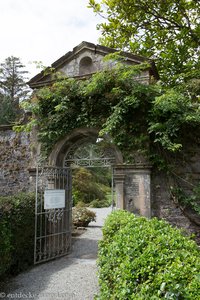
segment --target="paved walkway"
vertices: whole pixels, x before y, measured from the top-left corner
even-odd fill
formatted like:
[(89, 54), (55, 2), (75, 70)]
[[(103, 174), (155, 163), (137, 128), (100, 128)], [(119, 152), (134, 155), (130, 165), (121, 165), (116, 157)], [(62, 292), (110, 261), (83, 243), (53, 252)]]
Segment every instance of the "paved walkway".
[(96, 260), (97, 256), (97, 246), (98, 240), (100, 240), (102, 236), (101, 227), (103, 224), (105, 217), (111, 212), (111, 208), (105, 208), (101, 209), (91, 209), (97, 213), (97, 222), (92, 222), (84, 233), (73, 239), (73, 245), (71, 254), (53, 261), (34, 267), (30, 270), (20, 274), (9, 282), (5, 291), (0, 291), (0, 299), (19, 299), (56, 300), (93, 300), (96, 293), (98, 293), (98, 286)]

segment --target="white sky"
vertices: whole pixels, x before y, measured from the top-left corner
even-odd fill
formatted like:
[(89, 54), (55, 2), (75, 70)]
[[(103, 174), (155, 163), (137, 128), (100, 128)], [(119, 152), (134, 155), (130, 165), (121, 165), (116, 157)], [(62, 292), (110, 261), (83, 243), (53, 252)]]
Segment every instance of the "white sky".
[(48, 66), (56, 60), (79, 44), (83, 41), (91, 42), (96, 44), (101, 33), (96, 30), (96, 24), (100, 21), (100, 17), (96, 16), (91, 9), (87, 8), (88, 0), (0, 0), (0, 62), (2, 62), (8, 57), (12, 55), (20, 59), (30, 73), (28, 78), (35, 76), (39, 71), (32, 62), (41, 60), (44, 66)]

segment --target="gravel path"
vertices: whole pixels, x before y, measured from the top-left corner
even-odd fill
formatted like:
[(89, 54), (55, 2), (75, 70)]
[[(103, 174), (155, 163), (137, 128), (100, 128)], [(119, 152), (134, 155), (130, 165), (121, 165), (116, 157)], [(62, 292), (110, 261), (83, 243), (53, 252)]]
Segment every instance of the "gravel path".
[(5, 292), (0, 291), (0, 299), (29, 299), (46, 300), (55, 299), (62, 300), (60, 299), (69, 300), (90, 300), (94, 299), (94, 295), (98, 292), (98, 286), (96, 261), (97, 255), (97, 246), (98, 240), (100, 240), (102, 236), (101, 227), (103, 224), (105, 217), (111, 212), (111, 208), (100, 208), (98, 209), (90, 209), (97, 213), (97, 222), (92, 222), (84, 233), (74, 238), (73, 239), (73, 245), (71, 254), (50, 262), (33, 267), (31, 270), (21, 273), (16, 277), (9, 281)]

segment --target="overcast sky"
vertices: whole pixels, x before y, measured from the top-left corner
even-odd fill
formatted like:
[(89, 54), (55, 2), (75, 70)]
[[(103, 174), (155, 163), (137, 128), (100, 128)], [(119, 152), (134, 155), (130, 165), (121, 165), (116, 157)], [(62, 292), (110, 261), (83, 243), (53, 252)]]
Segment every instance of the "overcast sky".
[(0, 62), (2, 62), (8, 57), (12, 55), (20, 58), (23, 63), (30, 72), (29, 78), (34, 76), (39, 72), (31, 62), (36, 61), (42, 61), (44, 66), (48, 66), (56, 60), (79, 44), (83, 41), (91, 42), (97, 44), (100, 33), (96, 30), (96, 26), (100, 18), (93, 13), (92, 9), (87, 8), (88, 0), (0, 0)]

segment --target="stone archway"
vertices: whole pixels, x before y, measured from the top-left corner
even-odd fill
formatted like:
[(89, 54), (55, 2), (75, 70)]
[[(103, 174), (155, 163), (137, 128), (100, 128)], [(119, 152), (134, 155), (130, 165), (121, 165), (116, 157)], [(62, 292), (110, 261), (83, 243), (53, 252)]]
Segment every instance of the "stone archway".
[[(92, 157), (87, 159), (87, 165), (96, 164), (96, 166), (100, 166), (100, 164), (104, 164), (104, 166), (112, 166), (113, 170), (115, 184), (116, 196), (116, 204), (117, 208), (124, 209), (124, 190), (121, 186), (121, 183), (115, 175), (115, 170), (117, 165), (123, 164), (123, 158), (121, 153), (116, 146), (112, 143), (110, 138), (108, 136), (104, 136), (103, 139), (106, 145), (101, 153), (97, 150), (96, 143), (98, 139), (99, 130), (94, 128), (80, 128), (76, 129), (57, 143), (54, 147), (49, 157), (49, 165), (54, 166), (69, 166), (70, 162), (76, 163), (75, 162), (74, 156), (72, 160), (72, 155), (76, 154), (78, 149), (79, 155), (81, 151), (85, 151), (84, 146), (87, 145), (91, 145), (90, 149), (96, 154), (95, 152), (98, 152), (97, 156), (92, 155)], [(81, 161), (83, 165), (86, 161), (86, 157), (82, 157)], [(80, 162), (80, 157), (76, 159)]]
[(64, 161), (64, 167), (70, 167), (74, 166), (85, 167), (109, 167), (116, 164), (116, 159), (113, 147), (109, 146), (111, 145), (107, 143), (106, 144), (104, 139), (102, 139), (98, 138), (95, 142), (91, 142), (90, 138), (86, 138), (79, 141), (72, 145), (66, 154)]
[[(130, 165), (123, 164), (123, 159), (122, 154), (117, 147), (113, 144), (111, 139), (109, 136), (105, 136), (104, 139), (112, 153), (112, 158), (110, 157), (106, 162), (112, 164), (115, 184), (116, 198), (116, 207), (119, 209), (125, 209), (134, 213), (148, 217), (152, 216), (151, 215), (151, 206), (150, 183), (150, 173), (151, 167), (148, 165), (139, 163)], [(80, 128), (74, 130), (68, 135), (56, 143), (49, 157), (49, 165), (54, 166), (61, 167), (66, 166), (67, 160), (71, 161), (70, 160), (70, 152), (73, 152), (80, 147), (86, 143), (95, 144), (98, 138), (99, 130), (95, 128)], [(111, 158), (112, 162), (108, 161)]]
[[(66, 155), (74, 146), (75, 145), (79, 146), (86, 142), (95, 144), (98, 138), (99, 132), (99, 130), (94, 128), (80, 128), (74, 130), (68, 135), (63, 138), (56, 143), (51, 152), (49, 158), (49, 165), (54, 166), (63, 166)], [(123, 164), (123, 158), (121, 153), (116, 146), (112, 143), (111, 144), (111, 139), (107, 136), (104, 137), (105, 141), (109, 144), (109, 146), (112, 150), (115, 157), (115, 164)]]

